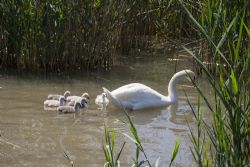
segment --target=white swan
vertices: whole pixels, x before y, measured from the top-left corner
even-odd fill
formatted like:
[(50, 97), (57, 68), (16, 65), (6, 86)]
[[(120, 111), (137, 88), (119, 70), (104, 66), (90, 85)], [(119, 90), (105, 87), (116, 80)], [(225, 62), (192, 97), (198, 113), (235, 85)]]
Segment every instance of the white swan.
[(85, 98), (88, 102), (90, 98), (90, 97), (88, 93), (86, 93), (86, 92), (81, 95), (83, 96), (69, 96), (65, 99), (69, 102), (72, 101), (76, 101), (80, 99)]
[(112, 104), (118, 107), (123, 107), (130, 110), (136, 110), (148, 108), (167, 106), (176, 102), (178, 98), (178, 94), (176, 86), (176, 84), (181, 77), (186, 76), (195, 77), (195, 73), (190, 70), (183, 70), (174, 74), (169, 83), (168, 88), (168, 96), (165, 96), (161, 94), (149, 87), (145, 85), (138, 83), (133, 83), (126, 85), (114, 90), (111, 92), (105, 88), (103, 88), (104, 93), (106, 93), (107, 97)]
[(82, 107), (81, 102), (82, 101), (76, 101), (73, 107), (71, 106), (60, 106), (56, 109), (61, 113), (72, 113), (79, 112), (81, 107)]
[[(48, 96), (49, 101), (50, 100), (59, 100), (60, 96), (61, 96), (63, 95), (50, 94)], [(65, 91), (65, 92), (63, 96), (65, 97), (66, 100), (69, 95), (70, 95), (70, 91)]]
[(57, 100), (45, 100), (44, 103), (44, 107), (54, 107), (63, 106), (65, 101), (65, 97), (64, 96), (60, 96), (59, 101)]
[(106, 107), (109, 103), (109, 99), (107, 98), (105, 93), (100, 94), (102, 95), (97, 95), (96, 99), (95, 100), (95, 104), (99, 105), (101, 107), (97, 109), (106, 109)]

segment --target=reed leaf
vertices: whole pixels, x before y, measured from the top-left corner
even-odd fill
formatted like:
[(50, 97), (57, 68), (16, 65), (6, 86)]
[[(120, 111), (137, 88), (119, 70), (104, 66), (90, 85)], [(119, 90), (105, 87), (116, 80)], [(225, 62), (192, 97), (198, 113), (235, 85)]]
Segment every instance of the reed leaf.
[[(219, 52), (219, 48), (222, 46), (225, 41), (227, 37), (229, 32), (231, 29), (235, 24), (237, 20), (238, 16), (237, 14), (232, 20), (229, 25), (228, 27), (223, 34), (222, 38), (221, 39), (218, 44), (217, 44), (215, 53), (214, 53), (216, 56), (217, 52)], [(221, 56), (224, 54), (219, 55)]]
[(238, 86), (236, 78), (233, 70), (231, 70), (231, 74), (232, 82), (233, 92), (235, 96), (237, 94), (239, 90), (238, 91)]
[(235, 50), (234, 53), (235, 57), (234, 58), (235, 65), (237, 63), (239, 54), (240, 53), (240, 49), (239, 51), (242, 39), (243, 35), (242, 37), (243, 33), (242, 35), (243, 31), (243, 28), (245, 15), (245, 11), (244, 9), (243, 14), (241, 20), (239, 32), (239, 34), (238, 32), (239, 36), (237, 40), (237, 45)]
[[(213, 10), (212, 6), (217, 4), (205, 4), (212, 7), (202, 16), (202, 26), (207, 21), (209, 24), (209, 32), (206, 32), (204, 28), (200, 26), (197, 20), (187, 11), (188, 14), (193, 23), (203, 35), (208, 36), (207, 39), (210, 44), (212, 39), (216, 39), (212, 35), (219, 34), (223, 34), (217, 46), (212, 44), (211, 47), (211, 55), (218, 58), (214, 62), (220, 64), (219, 72), (219, 80), (217, 80), (217, 76), (211, 74), (199, 58), (189, 50), (185, 49), (188, 53), (192, 55), (199, 66), (207, 77), (209, 84), (211, 85), (215, 95), (215, 107), (212, 106), (205, 96), (201, 89), (193, 82), (200, 95), (205, 102), (212, 114), (212, 124), (210, 125), (203, 121), (198, 108), (198, 116), (194, 110), (193, 112), (197, 122), (197, 134), (191, 132), (190, 136), (193, 146), (191, 148), (191, 152), (196, 162), (200, 166), (204, 166), (206, 164), (203, 152), (205, 139), (205, 135), (201, 138), (202, 134), (207, 134), (212, 145), (211, 156), (215, 166), (244, 166), (249, 164), (249, 148), (247, 143), (249, 143), (249, 138), (244, 136), (248, 132), (250, 112), (249, 109), (249, 94), (244, 92), (249, 91), (249, 82), (248, 77), (245, 77), (246, 69), (249, 69), (249, 45), (245, 43), (247, 40), (248, 32), (244, 33), (243, 29), (246, 29), (245, 22), (247, 22), (245, 18), (246, 14), (245, 6), (247, 5), (247, 2), (243, 2), (243, 7), (234, 7), (235, 11), (229, 11), (231, 10), (224, 7), (227, 5), (224, 1), (220, 1), (220, 7), (223, 12), (219, 14), (222, 20), (221, 25), (213, 25), (211, 21), (211, 14)], [(230, 66), (221, 64), (225, 57), (229, 59), (231, 64)], [(219, 27), (225, 27), (222, 33)], [(211, 34), (210, 29), (215, 32)], [(209, 20), (205, 20), (207, 15)], [(195, 108), (191, 107), (192, 111)], [(222, 49), (224, 53), (220, 52)], [(217, 50), (219, 54), (217, 56)], [(190, 101), (189, 104), (191, 106)]]
[(246, 24), (243, 22), (244, 27), (246, 32), (247, 32), (248, 37), (250, 37), (250, 31)]
[(171, 157), (171, 161), (169, 167), (171, 166), (173, 162), (176, 157), (179, 150), (180, 143), (178, 139), (177, 139), (173, 150), (172, 153)]
[[(213, 47), (216, 48), (216, 46), (212, 39), (211, 38), (206, 32), (204, 29), (193, 16), (190, 12), (185, 6), (182, 0), (179, 0), (180, 3), (187, 13), (189, 17), (198, 28), (199, 31), (202, 32), (202, 33)], [(227, 64), (229, 66), (231, 66), (227, 59), (226, 58), (220, 50), (218, 48), (218, 51), (217, 51), (219, 54)]]

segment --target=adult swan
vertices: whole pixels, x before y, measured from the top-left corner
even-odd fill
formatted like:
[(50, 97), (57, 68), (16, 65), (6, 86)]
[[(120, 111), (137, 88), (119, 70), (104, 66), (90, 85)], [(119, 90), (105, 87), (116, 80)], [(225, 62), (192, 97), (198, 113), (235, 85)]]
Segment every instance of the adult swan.
[(132, 83), (121, 87), (116, 89), (111, 92), (107, 89), (103, 87), (103, 90), (110, 102), (114, 105), (118, 107), (125, 108), (131, 110), (138, 110), (148, 108), (167, 106), (176, 102), (178, 98), (178, 94), (176, 86), (176, 84), (181, 77), (186, 76), (195, 77), (195, 73), (190, 70), (183, 70), (174, 74), (169, 83), (168, 88), (168, 96), (165, 96), (161, 94), (149, 87), (145, 85), (138, 83)]

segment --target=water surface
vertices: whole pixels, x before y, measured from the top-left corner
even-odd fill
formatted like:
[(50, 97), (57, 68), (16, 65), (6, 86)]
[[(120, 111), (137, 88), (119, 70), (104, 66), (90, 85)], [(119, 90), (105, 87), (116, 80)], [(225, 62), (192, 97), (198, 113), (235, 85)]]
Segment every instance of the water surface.
[[(41, 77), (35, 76), (27, 77), (23, 76), (3, 75), (0, 78), (0, 154), (0, 166), (17, 167), (24, 166), (43, 167), (50, 166), (59, 167), (70, 166), (68, 160), (63, 156), (65, 151), (75, 163), (77, 167), (81, 166), (96, 167), (104, 166), (104, 155), (102, 150), (104, 131), (103, 125), (105, 120), (115, 127), (118, 149), (125, 140), (127, 143), (121, 158), (121, 164), (124, 166), (131, 166), (135, 151), (133, 143), (125, 137), (122, 133), (129, 133), (127, 126), (117, 119), (126, 120), (124, 112), (109, 105), (106, 112), (99, 111), (94, 103), (95, 96), (102, 92), (102, 86), (112, 90), (125, 84), (133, 82), (139, 82), (149, 86), (167, 96), (167, 84), (173, 74), (179, 70), (192, 67), (192, 64), (187, 60), (178, 61), (177, 66), (175, 61), (170, 61), (165, 57), (138, 59), (132, 61), (125, 59), (116, 64), (110, 71), (87, 72), (79, 75), (58, 77)], [(192, 166), (192, 156), (189, 149), (190, 141), (188, 137), (189, 131), (187, 121), (192, 125), (194, 124), (194, 119), (186, 100), (184, 89), (194, 105), (196, 105), (197, 93), (186, 78), (177, 85), (180, 93), (178, 105), (173, 105), (167, 108), (161, 108), (137, 111), (130, 113), (137, 129), (148, 157), (152, 164), (159, 156), (161, 166), (168, 166), (170, 159), (171, 153), (177, 138), (180, 140), (180, 150), (173, 166)], [(44, 111), (43, 102), (49, 93), (58, 93), (62, 94), (65, 90), (70, 90), (72, 94), (80, 95), (84, 92), (88, 92), (91, 97), (91, 102), (87, 110), (82, 110), (80, 114), (59, 114), (55, 111)], [(202, 87), (207, 88), (206, 81), (198, 80)]]

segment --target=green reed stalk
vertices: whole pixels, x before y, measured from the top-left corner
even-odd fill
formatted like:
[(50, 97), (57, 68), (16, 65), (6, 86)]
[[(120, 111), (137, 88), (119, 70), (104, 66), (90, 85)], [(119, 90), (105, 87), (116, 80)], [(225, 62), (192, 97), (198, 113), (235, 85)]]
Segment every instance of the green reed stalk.
[(112, 128), (111, 132), (111, 136), (109, 127), (106, 122), (104, 125), (105, 133), (105, 143), (103, 147), (104, 154), (105, 156), (106, 162), (104, 166), (107, 167), (120, 167), (120, 164), (119, 159), (122, 152), (124, 148), (125, 144), (125, 141), (122, 145), (122, 146), (116, 156), (115, 153), (115, 135), (114, 128)]
[[(193, 22), (195, 27), (203, 34), (208, 41), (208, 45), (212, 49), (210, 54), (215, 63), (219, 63), (219, 67), (215, 67), (219, 72), (219, 76), (213, 75), (205, 65), (201, 61), (196, 54), (185, 48), (187, 52), (191, 54), (206, 76), (215, 94), (215, 106), (208, 100), (203, 92), (195, 82), (193, 82), (200, 95), (204, 100), (212, 114), (212, 123), (211, 125), (201, 118), (197, 119), (199, 135), (197, 136), (191, 133), (193, 145), (192, 150), (193, 155), (198, 166), (208, 166), (204, 153), (197, 151), (203, 144), (197, 144), (195, 137), (200, 138), (201, 132), (204, 136), (207, 134), (211, 149), (210, 155), (212, 159), (211, 166), (246, 166), (250, 164), (249, 154), (250, 150), (249, 144), (250, 142), (250, 135), (249, 131), (250, 123), (250, 96), (249, 92), (250, 88), (249, 72), (250, 66), (249, 67), (250, 57), (249, 44), (246, 42), (250, 40), (249, 32), (249, 28), (243, 25), (250, 23), (246, 16), (250, 16), (250, 12), (246, 9), (249, 5), (249, 1), (236, 1), (238, 6), (231, 6), (227, 8), (229, 4), (224, 1), (219, 1), (218, 5), (222, 13), (217, 14), (218, 10), (208, 9), (208, 13), (204, 12), (203, 15), (210, 19), (212, 14), (216, 17), (220, 16), (220, 22), (215, 21), (215, 25), (211, 24), (211, 31), (207, 31), (205, 25), (200, 24), (185, 7), (185, 6), (181, 0), (180, 2)], [(208, 7), (212, 5), (213, 1), (206, 1)], [(220, 38), (211, 35), (214, 34), (221, 34)], [(215, 28), (219, 27), (223, 28), (219, 30)], [(200, 124), (202, 121), (202, 127)], [(228, 10), (235, 9), (232, 11)]]

